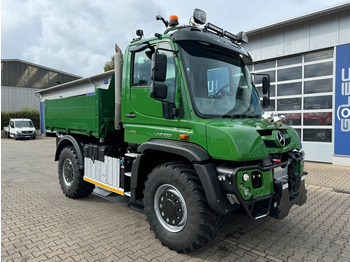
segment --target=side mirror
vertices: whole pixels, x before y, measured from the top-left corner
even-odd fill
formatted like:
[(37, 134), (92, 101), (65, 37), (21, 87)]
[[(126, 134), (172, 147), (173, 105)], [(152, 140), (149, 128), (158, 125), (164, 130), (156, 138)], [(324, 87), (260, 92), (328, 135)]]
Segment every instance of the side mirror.
[(165, 84), (153, 83), (150, 88), (150, 96), (155, 99), (158, 100), (162, 100), (167, 98), (167, 86)]
[(152, 56), (152, 61), (151, 78), (154, 82), (157, 81), (163, 82), (166, 80), (167, 64), (167, 56), (164, 54), (154, 53)]
[(264, 95), (262, 102), (262, 107), (265, 108), (269, 106), (270, 104), (270, 98), (265, 96)]
[(262, 80), (262, 87), (263, 95), (269, 94), (270, 84), (270, 82), (269, 77), (265, 76), (264, 76)]

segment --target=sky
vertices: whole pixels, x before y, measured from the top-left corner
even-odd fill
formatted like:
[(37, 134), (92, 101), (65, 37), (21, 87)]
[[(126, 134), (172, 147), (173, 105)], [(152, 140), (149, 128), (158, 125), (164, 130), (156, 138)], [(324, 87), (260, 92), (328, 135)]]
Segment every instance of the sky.
[(156, 33), (163, 33), (165, 28), (162, 22), (155, 19), (155, 15), (162, 15), (166, 20), (171, 15), (178, 15), (180, 24), (188, 24), (194, 8), (199, 8), (205, 11), (207, 15), (207, 21), (221, 27), (230, 32), (248, 31), (257, 28), (303, 15), (348, 2), (343, 0), (247, 0), (243, 1), (231, 0), (201, 0), (176, 0), (170, 1), (162, 0), (25, 0), (1, 0), (1, 59), (19, 59), (83, 77), (95, 75), (103, 72), (104, 65), (114, 53), (114, 46), (116, 42), (123, 51), (134, 37), (137, 29), (143, 29), (146, 38), (152, 36)]

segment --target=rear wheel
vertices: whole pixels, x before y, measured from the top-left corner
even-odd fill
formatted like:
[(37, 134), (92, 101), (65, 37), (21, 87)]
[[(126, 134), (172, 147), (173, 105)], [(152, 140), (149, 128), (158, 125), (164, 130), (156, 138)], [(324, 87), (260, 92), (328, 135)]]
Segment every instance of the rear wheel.
[(88, 196), (93, 190), (96, 186), (83, 180), (83, 170), (79, 168), (78, 159), (75, 149), (69, 146), (62, 150), (59, 158), (58, 169), (59, 183), (60, 181), (61, 188), (66, 196), (70, 198), (78, 198)]
[(151, 229), (162, 244), (179, 252), (189, 252), (208, 243), (213, 237), (220, 225), (222, 220), (220, 215), (214, 213), (209, 206), (205, 197), (204, 192), (198, 177), (195, 172), (190, 166), (179, 163), (166, 163), (155, 168), (149, 175), (145, 185), (144, 197), (145, 211)]

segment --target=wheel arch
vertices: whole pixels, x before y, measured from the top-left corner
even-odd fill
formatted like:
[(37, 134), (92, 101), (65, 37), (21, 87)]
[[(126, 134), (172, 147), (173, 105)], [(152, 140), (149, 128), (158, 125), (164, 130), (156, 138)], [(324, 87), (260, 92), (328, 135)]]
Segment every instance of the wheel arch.
[(174, 161), (176, 161), (191, 164), (189, 160), (182, 156), (177, 154), (161, 151), (162, 150), (147, 149), (134, 160), (132, 167), (132, 174), (130, 187), (133, 192), (131, 201), (135, 201), (138, 199), (142, 199), (143, 195), (144, 183), (147, 179), (148, 174), (156, 167), (163, 163)]
[(55, 156), (55, 161), (58, 161), (59, 159), (60, 154), (63, 149), (64, 148), (68, 146), (72, 146), (75, 150), (77, 154), (79, 166), (80, 170), (84, 168), (84, 153), (82, 144), (80, 140), (80, 139), (77, 138), (70, 135), (66, 135), (58, 139), (57, 144)]
[[(193, 166), (197, 174), (202, 185), (209, 204), (212, 209), (218, 213), (222, 214), (226, 214), (236, 209), (230, 203), (222, 189), (216, 174), (216, 165), (208, 153), (201, 147), (195, 144), (186, 142), (169, 140), (154, 139), (139, 146), (137, 150), (141, 153), (135, 160), (132, 167), (131, 190), (135, 190), (133, 192), (134, 199), (132, 201), (142, 198), (142, 193), (144, 186), (144, 182), (147, 178), (147, 175), (151, 172), (153, 168), (163, 163), (170, 161), (183, 161)], [(155, 161), (159, 155), (166, 159), (162, 161)]]

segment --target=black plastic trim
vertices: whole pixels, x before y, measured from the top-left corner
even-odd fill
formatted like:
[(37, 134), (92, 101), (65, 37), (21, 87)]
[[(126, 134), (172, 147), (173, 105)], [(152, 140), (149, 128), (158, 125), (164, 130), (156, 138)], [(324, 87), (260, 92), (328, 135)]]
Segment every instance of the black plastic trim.
[(199, 162), (206, 161), (211, 159), (210, 155), (201, 147), (193, 143), (172, 140), (158, 139), (151, 139), (150, 141), (142, 144), (138, 147), (138, 151), (142, 153), (147, 150), (156, 150), (183, 156), (192, 162)]
[(250, 60), (252, 60), (252, 59), (249, 53), (243, 49), (240, 45), (234, 43), (229, 39), (222, 37), (219, 36), (207, 30), (200, 30), (189, 27), (190, 28), (184, 28), (175, 32), (171, 35), (172, 40), (176, 42), (185, 41), (192, 41), (203, 42), (211, 44), (219, 47), (222, 49), (228, 50), (242, 55), (246, 57)]
[(208, 163), (206, 164), (194, 164), (194, 167), (199, 177), (203, 187), (208, 203), (211, 208), (218, 213), (223, 214), (227, 214), (239, 208), (239, 205), (232, 205), (227, 198), (225, 193), (222, 189), (219, 181), (217, 175), (216, 168), (216, 164), (212, 163)]

